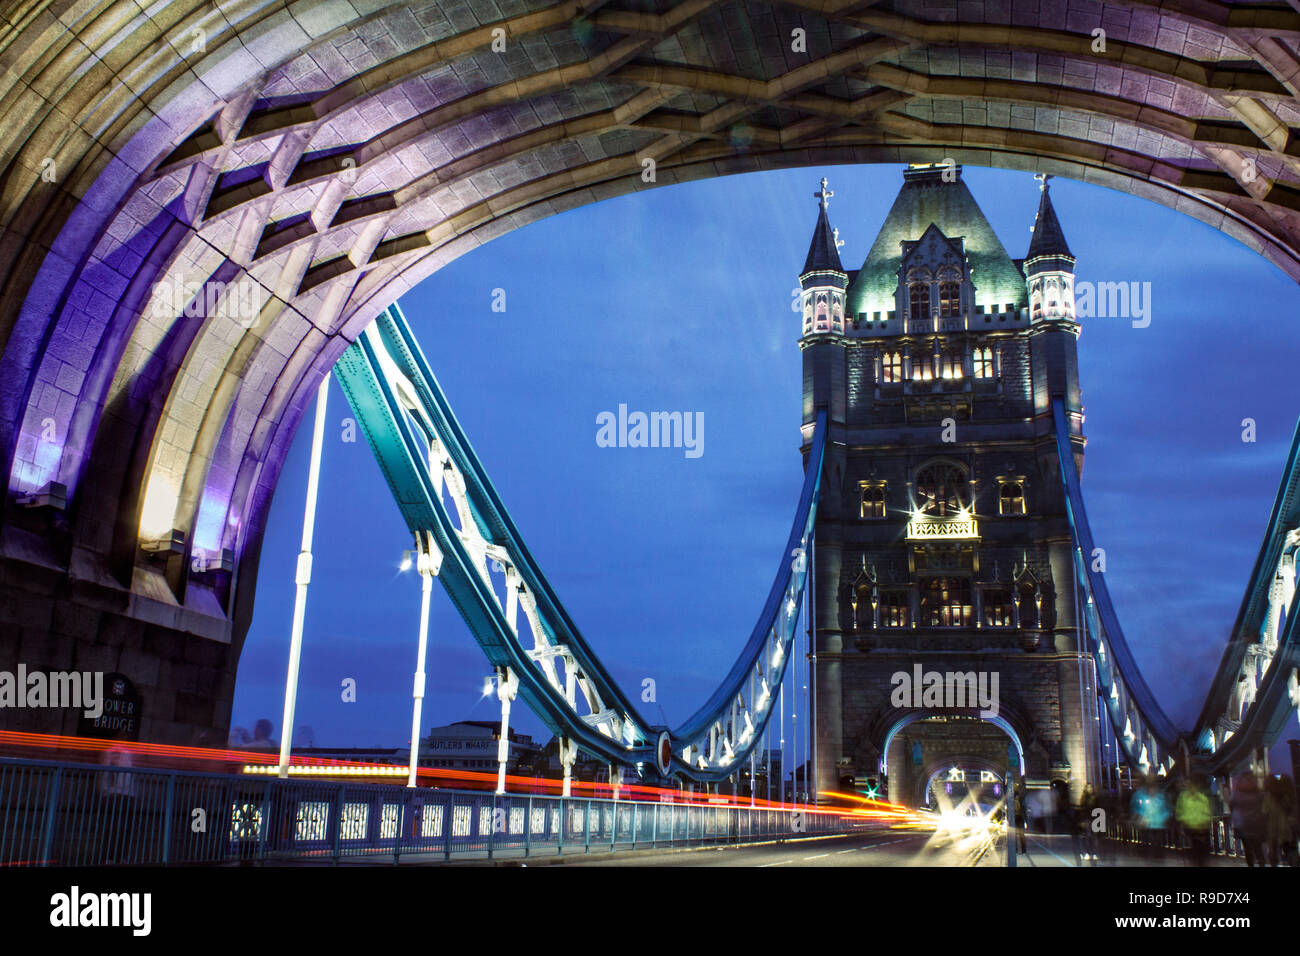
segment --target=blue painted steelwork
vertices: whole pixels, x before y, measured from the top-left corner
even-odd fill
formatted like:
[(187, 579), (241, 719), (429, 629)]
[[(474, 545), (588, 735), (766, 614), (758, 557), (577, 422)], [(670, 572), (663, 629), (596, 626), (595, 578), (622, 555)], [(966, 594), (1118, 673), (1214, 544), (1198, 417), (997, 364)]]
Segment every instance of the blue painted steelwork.
[(1103, 574), (1093, 571), (1094, 541), (1085, 510), (1063, 400), (1055, 399), (1053, 403), (1054, 422), (1059, 462), (1066, 492), (1067, 512), (1075, 541), (1074, 563), (1083, 601), (1084, 638), (1097, 665), (1100, 690), (1118, 740), (1131, 764), (1145, 772), (1172, 769), (1172, 757), (1176, 751), (1179, 734), (1152, 694), (1131, 654), (1109, 596)]
[[(462, 430), (399, 308), (394, 304), (342, 357), (334, 369), (412, 534), (431, 533), (444, 559), (438, 577), (493, 666), (509, 668), (519, 679), (519, 693), (550, 730), (613, 764), (656, 766), (661, 728), (648, 722), (605, 671), (536, 564)], [(721, 780), (738, 771), (762, 735), (789, 657), (806, 577), (806, 553), (815, 519), (826, 427), (824, 410), (818, 415), (798, 508), (779, 569), (758, 622), (735, 665), (707, 703), (680, 728), (669, 735), (669, 773), (701, 781)], [(525, 649), (516, 615), (523, 608), (535, 646)], [(496, 593), (489, 567), (495, 565), (504, 576), (506, 607)], [(587, 713), (580, 712), (577, 691), (585, 698)], [(456, 519), (446, 504), (451, 497)]]
[[(1058, 453), (1075, 547), (1074, 562), (1083, 602), (1084, 639), (1097, 666), (1100, 692), (1119, 743), (1133, 767), (1167, 774), (1185, 754), (1198, 756), (1197, 768), (1216, 775), (1230, 774), (1251, 761), (1257, 748), (1272, 746), (1300, 699), (1296, 673), (1300, 662), (1300, 640), (1294, 596), (1290, 608), (1281, 608), (1283, 618), (1275, 648), (1266, 647), (1263, 637), (1274, 579), (1289, 536), (1294, 547), (1295, 530), (1300, 524), (1300, 427), (1293, 440), (1265, 537), (1230, 640), (1193, 734), (1180, 734), (1155, 699), (1133, 659), (1108, 594), (1103, 574), (1092, 569), (1094, 542), (1085, 510), (1064, 405), (1058, 398), (1053, 404)], [(1246, 711), (1235, 718), (1227, 712), (1251, 648), (1266, 662), (1266, 671)]]
[(1199, 750), (1211, 752), (1207, 762), (1216, 772), (1229, 773), (1250, 759), (1253, 747), (1270, 746), (1280, 734), (1292, 710), (1297, 706), (1294, 670), (1300, 665), (1300, 635), (1296, 629), (1295, 597), (1283, 612), (1284, 618), (1263, 679), (1247, 712), (1241, 716), (1231, 737), (1208, 745), (1212, 736), (1223, 736), (1220, 726), (1231, 705), (1233, 691), (1242, 672), (1250, 646), (1264, 644), (1273, 580), (1289, 538), (1300, 525), (1300, 424), (1294, 434), (1265, 535), (1238, 614), (1207, 700), (1198, 718), (1193, 735)]

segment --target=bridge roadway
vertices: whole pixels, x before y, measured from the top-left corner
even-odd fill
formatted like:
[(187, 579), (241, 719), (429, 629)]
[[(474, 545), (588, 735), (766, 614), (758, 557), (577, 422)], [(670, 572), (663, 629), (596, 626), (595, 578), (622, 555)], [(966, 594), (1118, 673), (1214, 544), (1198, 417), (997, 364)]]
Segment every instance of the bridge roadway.
[[(661, 850), (628, 851), (592, 856), (496, 860), (499, 865), (562, 865), (569, 866), (789, 868), (796, 867), (945, 867), (950, 868), (1005, 867), (1006, 847), (1001, 834), (993, 844), (985, 835), (968, 836), (927, 832), (877, 831), (868, 833), (750, 845)], [(1069, 836), (1032, 834), (1028, 838), (1028, 852), (1016, 855), (1018, 868), (1072, 868), (1078, 866)], [(1181, 866), (1188, 864), (1185, 854), (1169, 851), (1153, 859), (1142, 856), (1134, 846), (1105, 840), (1100, 848), (1103, 860), (1083, 866), (1126, 867)], [(1211, 867), (1241, 867), (1243, 863), (1237, 858), (1213, 857), (1206, 864)]]

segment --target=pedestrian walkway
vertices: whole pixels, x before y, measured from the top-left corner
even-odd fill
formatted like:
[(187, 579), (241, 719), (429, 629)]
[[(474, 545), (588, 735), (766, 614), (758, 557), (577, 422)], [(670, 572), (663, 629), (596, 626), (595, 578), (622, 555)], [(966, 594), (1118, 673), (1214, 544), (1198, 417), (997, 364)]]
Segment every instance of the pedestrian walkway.
[[(1190, 866), (1190, 858), (1185, 851), (1163, 849), (1144, 854), (1145, 848), (1137, 844), (1107, 839), (1099, 841), (1097, 854), (1100, 859), (1079, 861), (1069, 835), (1028, 834), (1027, 839), (1028, 852), (1017, 852), (1016, 867), (1054, 868), (1069, 867), (1175, 867)], [(1240, 867), (1245, 865), (1241, 858), (1210, 856), (1205, 865), (1209, 867)], [(999, 852), (1004, 863), (1006, 856), (1005, 844), (999, 844)]]

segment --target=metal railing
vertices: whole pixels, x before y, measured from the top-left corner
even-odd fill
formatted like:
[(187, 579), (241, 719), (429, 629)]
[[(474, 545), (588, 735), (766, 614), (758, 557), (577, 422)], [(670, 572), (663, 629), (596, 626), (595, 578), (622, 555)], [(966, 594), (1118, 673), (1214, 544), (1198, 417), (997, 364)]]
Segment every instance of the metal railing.
[(336, 862), (348, 857), (395, 863), (405, 856), (450, 860), (460, 857), (524, 856), (750, 842), (856, 831), (867, 827), (864, 818), (810, 810), (647, 802), (397, 787), (390, 785), (0, 759), (0, 866), (195, 865), (281, 860)]

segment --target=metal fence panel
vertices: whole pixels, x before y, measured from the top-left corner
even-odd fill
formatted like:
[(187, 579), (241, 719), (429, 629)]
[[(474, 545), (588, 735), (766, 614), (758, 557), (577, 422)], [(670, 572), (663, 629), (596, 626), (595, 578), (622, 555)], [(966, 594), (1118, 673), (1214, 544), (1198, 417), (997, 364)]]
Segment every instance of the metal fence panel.
[[(796, 810), (528, 795), (505, 795), (364, 783), (74, 764), (0, 758), (0, 866), (254, 863), (262, 860), (370, 858), (390, 863), (410, 854), (456, 856), (597, 852), (637, 847), (739, 842), (793, 834)], [(854, 819), (822, 814), (800, 815), (807, 832), (847, 832), (855, 828)]]

